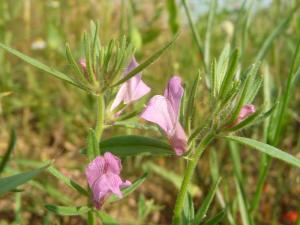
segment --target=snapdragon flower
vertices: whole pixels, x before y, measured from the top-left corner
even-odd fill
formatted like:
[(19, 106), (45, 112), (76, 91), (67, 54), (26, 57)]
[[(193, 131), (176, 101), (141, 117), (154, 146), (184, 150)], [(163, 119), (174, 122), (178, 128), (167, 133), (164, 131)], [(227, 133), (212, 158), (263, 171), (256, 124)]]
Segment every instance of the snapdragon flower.
[(89, 186), (92, 191), (93, 200), (94, 206), (98, 209), (100, 209), (106, 199), (112, 194), (114, 194), (121, 198), (122, 196), (121, 188), (127, 187), (131, 185), (131, 182), (127, 180), (124, 183), (120, 177), (121, 170), (122, 168), (120, 159), (109, 152), (107, 152), (102, 156), (98, 156), (91, 162), (90, 162), (85, 171)]
[(175, 152), (179, 156), (186, 152), (187, 148), (187, 138), (184, 130), (179, 121), (179, 114), (181, 99), (183, 95), (184, 90), (181, 84), (181, 78), (178, 76), (173, 76), (168, 83), (167, 87), (164, 92), (164, 96), (160, 95), (157, 95), (151, 98), (148, 104), (145, 108), (140, 117), (150, 122), (157, 123), (165, 133), (169, 141)]

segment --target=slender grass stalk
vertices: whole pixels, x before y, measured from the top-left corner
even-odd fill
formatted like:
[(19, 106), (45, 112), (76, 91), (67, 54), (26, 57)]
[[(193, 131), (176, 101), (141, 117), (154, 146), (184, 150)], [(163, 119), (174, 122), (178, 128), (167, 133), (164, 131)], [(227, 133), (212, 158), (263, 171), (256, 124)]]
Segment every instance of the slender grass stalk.
[(181, 221), (181, 214), (183, 207), (185, 199), (185, 197), (187, 193), (191, 179), (194, 173), (194, 171), (201, 156), (204, 151), (207, 147), (209, 143), (213, 140), (214, 136), (214, 132), (213, 130), (209, 132), (208, 132), (196, 148), (195, 152), (191, 160), (189, 161), (185, 171), (184, 176), (179, 193), (178, 193), (175, 205), (173, 217), (173, 225), (179, 225)]
[(182, 0), (182, 2), (185, 12), (187, 16), (190, 28), (192, 32), (193, 37), (195, 40), (201, 59), (201, 62), (203, 66), (205, 72), (207, 75), (208, 69), (207, 71), (207, 67), (205, 63), (204, 53), (203, 51), (202, 42), (194, 24), (192, 20), (191, 12), (186, 0)]

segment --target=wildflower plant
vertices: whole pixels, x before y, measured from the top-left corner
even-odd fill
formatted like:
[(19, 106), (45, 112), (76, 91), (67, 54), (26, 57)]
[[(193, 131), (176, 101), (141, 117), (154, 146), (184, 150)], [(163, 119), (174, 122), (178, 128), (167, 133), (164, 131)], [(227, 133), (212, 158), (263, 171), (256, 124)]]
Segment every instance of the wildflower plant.
[[(111, 126), (118, 125), (128, 104), (133, 104), (141, 98), (150, 94), (151, 87), (142, 80), (142, 71), (159, 58), (175, 41), (178, 35), (174, 35), (172, 40), (154, 53), (139, 65), (134, 56), (135, 50), (125, 37), (116, 40), (112, 40), (106, 45), (100, 42), (98, 31), (98, 25), (92, 21), (89, 33), (84, 34), (83, 41), (83, 55), (75, 58), (68, 44), (66, 48), (66, 57), (73, 70), (70, 76), (48, 66), (18, 51), (0, 43), (0, 47), (36, 67), (83, 90), (95, 99), (96, 106), (95, 115), (95, 126), (87, 131), (87, 144), (83, 152), (86, 156), (85, 174), (88, 185), (78, 183), (63, 174), (55, 168), (54, 162), (39, 169), (35, 176), (42, 170), (46, 170), (66, 185), (87, 198), (87, 205), (77, 206), (46, 205), (47, 210), (60, 215), (81, 215), (86, 218), (89, 225), (96, 224), (97, 217), (105, 224), (110, 224), (113, 219), (103, 211), (103, 204), (108, 204), (128, 195), (136, 189), (146, 178), (146, 174), (134, 181), (130, 181), (121, 175), (122, 169), (122, 163), (120, 157), (144, 154), (168, 156), (173, 155), (172, 160), (185, 160), (185, 169), (175, 204), (172, 225), (197, 225), (202, 223), (220, 183), (220, 177), (216, 176), (211, 189), (198, 209), (195, 209), (189, 189), (195, 170), (204, 151), (218, 139), (226, 140), (230, 143), (237, 143), (246, 145), (267, 155), (281, 160), (294, 166), (300, 167), (300, 160), (293, 156), (271, 145), (254, 140), (250, 138), (236, 136), (235, 133), (265, 119), (273, 113), (277, 105), (271, 105), (267, 108), (256, 104), (254, 100), (263, 82), (260, 72), (261, 59), (265, 52), (260, 52), (256, 61), (247, 68), (242, 67), (240, 51), (227, 44), (218, 59), (212, 59), (203, 51), (201, 42), (191, 18), (187, 2), (183, 0), (183, 4), (188, 17), (192, 33), (200, 53), (205, 59), (201, 61), (204, 73), (200, 72), (196, 74), (190, 89), (186, 89), (185, 82), (180, 75), (174, 75), (166, 85), (163, 95), (154, 95), (149, 101), (136, 115), (144, 120), (142, 126), (150, 126), (147, 122), (158, 125), (153, 130), (157, 131), (165, 136), (165, 141), (154, 138), (135, 135), (126, 135), (113, 137), (103, 140), (103, 133)], [(210, 95), (210, 111), (204, 120), (205, 124), (198, 126), (196, 103), (200, 98), (198, 94), (202, 75)], [(237, 178), (237, 187), (243, 219), (251, 222), (253, 218), (248, 218), (247, 205), (243, 196), (241, 181)], [(16, 178), (2, 178), (0, 182), (10, 188), (3, 189), (0, 184), (0, 194), (4, 193), (1, 189), (9, 192), (23, 182), (15, 182)], [(218, 224), (228, 212), (225, 209), (208, 220), (206, 224)], [(297, 47), (295, 59), (299, 52)], [(293, 68), (290, 74), (294, 74)]]

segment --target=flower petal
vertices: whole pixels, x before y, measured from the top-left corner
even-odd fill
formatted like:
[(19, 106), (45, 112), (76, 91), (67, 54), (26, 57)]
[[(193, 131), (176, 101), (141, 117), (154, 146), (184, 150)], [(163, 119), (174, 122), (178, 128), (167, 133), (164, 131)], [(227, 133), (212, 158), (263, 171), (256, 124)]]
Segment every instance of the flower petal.
[(104, 157), (107, 167), (107, 171), (114, 173), (118, 175), (120, 174), (122, 168), (121, 161), (118, 157), (113, 155), (112, 153), (108, 152), (107, 151), (104, 155)]
[(184, 130), (179, 122), (177, 124), (173, 135), (169, 137), (169, 140), (171, 145), (175, 151), (177, 156), (179, 156), (185, 153), (187, 149), (187, 137)]
[[(121, 86), (111, 107), (111, 111), (115, 109), (123, 100), (124, 104), (128, 104), (139, 99), (145, 95), (151, 90), (141, 79), (141, 73), (138, 73), (133, 77), (128, 80), (124, 83)], [(126, 74), (127, 74), (139, 65), (136, 61), (134, 57), (133, 58), (126, 70)]]
[(173, 76), (169, 81), (166, 89), (165, 90), (164, 95), (170, 102), (173, 108), (175, 113), (177, 116), (178, 118), (180, 107), (181, 100), (184, 91), (182, 85), (181, 86), (182, 81), (180, 77), (178, 76)]
[(105, 172), (106, 163), (104, 158), (100, 156), (98, 156), (91, 162), (89, 164), (85, 170), (85, 172), (88, 182), (88, 183), (91, 188), (99, 177), (101, 177)]
[(141, 75), (137, 75), (133, 77), (126, 82), (127, 87), (127, 91), (125, 96), (124, 99), (124, 104), (128, 104), (139, 99), (151, 91), (150, 87), (145, 84), (141, 79)]
[(155, 123), (161, 127), (166, 133), (169, 137), (174, 131), (177, 122), (175, 113), (171, 104), (165, 97), (160, 95), (155, 95), (157, 96), (152, 97), (147, 105), (141, 115), (141, 119), (142, 118), (148, 121)]

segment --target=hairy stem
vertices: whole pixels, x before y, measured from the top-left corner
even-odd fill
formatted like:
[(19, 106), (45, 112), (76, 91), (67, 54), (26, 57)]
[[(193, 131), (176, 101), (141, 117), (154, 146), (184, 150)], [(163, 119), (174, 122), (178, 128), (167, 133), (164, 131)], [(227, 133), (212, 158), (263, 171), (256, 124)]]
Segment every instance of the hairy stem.
[(200, 157), (204, 151), (207, 147), (209, 143), (213, 140), (214, 136), (214, 132), (210, 131), (206, 135), (202, 140), (197, 147), (195, 152), (191, 160), (189, 161), (185, 171), (184, 176), (179, 193), (178, 194), (175, 205), (173, 219), (173, 225), (179, 225), (181, 222), (181, 214), (186, 195), (188, 190), (191, 179), (194, 173), (195, 169)]

